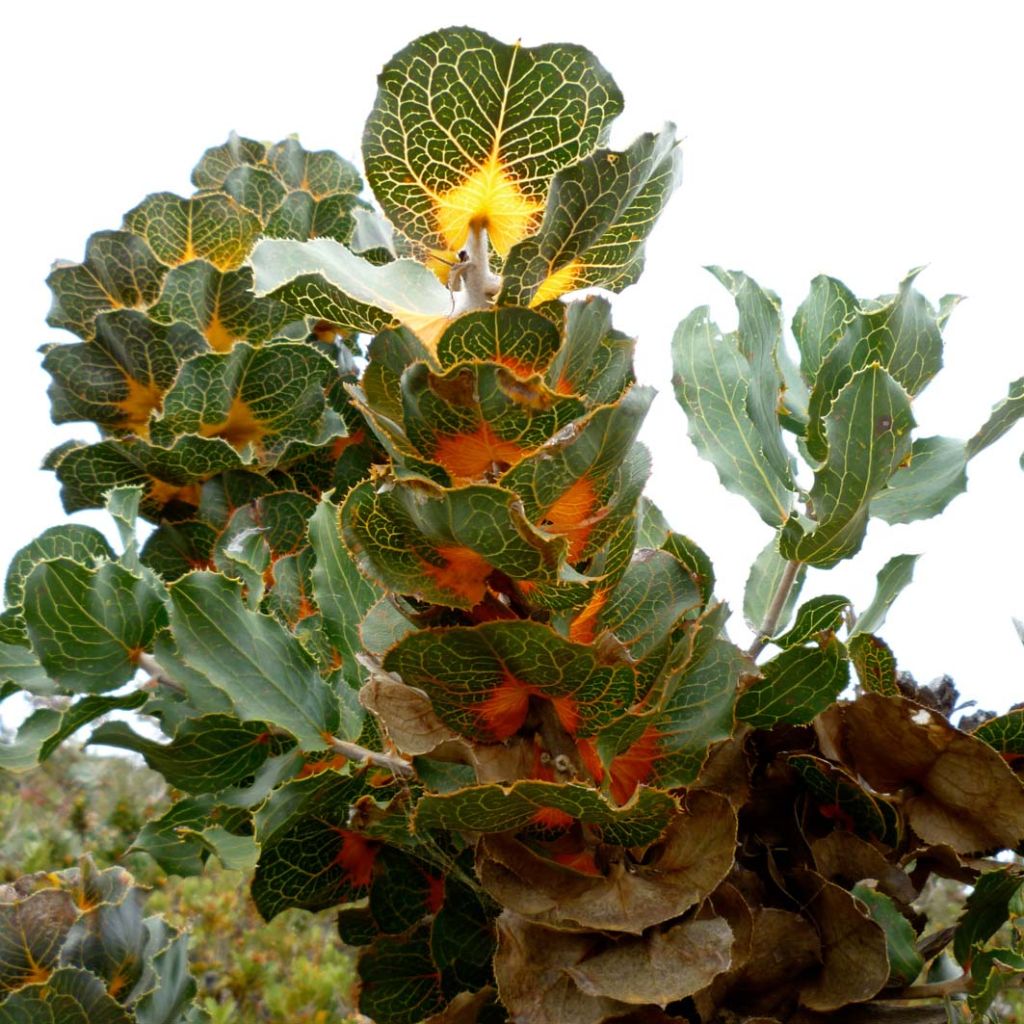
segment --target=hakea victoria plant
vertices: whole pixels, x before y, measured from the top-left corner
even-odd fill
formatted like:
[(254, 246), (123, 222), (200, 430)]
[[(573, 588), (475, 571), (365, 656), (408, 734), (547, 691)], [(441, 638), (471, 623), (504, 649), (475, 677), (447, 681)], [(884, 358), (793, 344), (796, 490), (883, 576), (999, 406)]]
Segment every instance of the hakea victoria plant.
[[(107, 506), (121, 536), (120, 550), (85, 525), (55, 525), (19, 551), (7, 576), (0, 651), (4, 695), (26, 691), (41, 704), (0, 752), (4, 769), (27, 770), (78, 729), (117, 708), (151, 716), (167, 738), (156, 742), (117, 720), (95, 725), (88, 742), (137, 751), (180, 795), (168, 812), (145, 826), (135, 843), (171, 873), (200, 873), (208, 856), (252, 872), (252, 896), (263, 915), (338, 907), (340, 938), (359, 948), (360, 1009), (379, 1024), (438, 1022), (769, 1021), (979, 1019), (1021, 975), (1022, 874), (994, 855), (1024, 841), (1024, 710), (961, 731), (931, 691), (913, 687), (878, 634), (889, 606), (913, 574), (914, 556), (897, 556), (879, 570), (876, 598), (857, 615), (841, 594), (798, 600), (806, 575), (856, 555), (872, 516), (895, 524), (935, 515), (965, 487), (967, 462), (1024, 414), (1021, 380), (970, 440), (914, 436), (913, 400), (941, 367), (942, 331), (956, 297), (931, 306), (908, 275), (893, 295), (863, 301), (835, 279), (818, 277), (793, 320), (798, 362), (783, 343), (779, 299), (742, 273), (712, 269), (738, 306), (738, 329), (724, 334), (701, 308), (682, 321), (673, 341), (676, 391), (698, 450), (766, 522), (766, 545), (751, 570), (742, 609), (757, 638), (747, 650), (731, 641), (709, 558), (642, 496), (650, 456), (635, 439), (654, 392), (634, 381), (631, 338), (613, 327), (606, 297), (563, 298), (588, 286), (618, 292), (641, 275), (646, 237), (679, 180), (679, 150), (671, 125), (614, 151), (606, 141), (623, 99), (607, 71), (580, 46), (508, 46), (472, 29), (447, 29), (419, 38), (385, 65), (362, 145), (372, 204), (355, 169), (333, 154), (233, 137), (201, 158), (192, 197), (154, 194), (89, 242), (83, 262), (54, 267), (51, 321), (82, 340), (45, 349), (54, 420), (95, 422), (102, 440), (64, 445), (48, 457), (68, 511)], [(913, 902), (932, 875), (975, 886), (957, 929), (927, 936)], [(24, 1020), (5, 1007), (60, 991), (62, 969), (45, 965), (5, 986), (0, 1020)], [(137, 519), (154, 525), (140, 545)]]

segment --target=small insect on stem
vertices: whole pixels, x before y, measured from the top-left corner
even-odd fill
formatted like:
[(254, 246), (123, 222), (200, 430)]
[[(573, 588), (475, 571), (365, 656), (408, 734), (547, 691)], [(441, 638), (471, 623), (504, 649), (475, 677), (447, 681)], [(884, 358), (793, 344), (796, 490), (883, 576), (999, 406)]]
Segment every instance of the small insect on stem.
[(451, 295), (451, 311), (450, 315), (454, 313), (455, 303), (455, 293), (462, 289), (464, 276), (471, 264), (467, 250), (462, 250), (458, 253), (456, 262), (452, 262), (442, 259), (440, 260), (450, 267), (447, 283), (448, 289)]

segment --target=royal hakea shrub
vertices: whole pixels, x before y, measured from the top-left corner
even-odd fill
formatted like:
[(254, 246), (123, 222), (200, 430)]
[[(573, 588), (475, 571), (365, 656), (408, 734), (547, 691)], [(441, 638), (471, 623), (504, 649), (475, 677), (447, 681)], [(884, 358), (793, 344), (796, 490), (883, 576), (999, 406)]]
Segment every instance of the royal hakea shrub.
[(198, 1022), (202, 1019), (190, 1008), (198, 986), (189, 971), (186, 935), (179, 934), (158, 916), (143, 917), (146, 891), (136, 886), (130, 873), (116, 866), (100, 872), (87, 856), (76, 869), (28, 875), (0, 887), (0, 1023), (19, 1024), (42, 1021), (54, 1024), (176, 1024), (180, 1021)]
[[(680, 178), (673, 126), (612, 151), (605, 146), (623, 99), (605, 68), (576, 45), (509, 46), (467, 28), (419, 38), (385, 66), (362, 146), (373, 206), (355, 169), (333, 154), (233, 138), (202, 156), (192, 196), (152, 195), (88, 244), (84, 262), (54, 268), (52, 322), (82, 339), (46, 348), (54, 420), (95, 422), (101, 441), (63, 446), (49, 457), (68, 511), (107, 506), (122, 537), (118, 553), (91, 527), (55, 525), (19, 552), (8, 575), (0, 660), (5, 694), (25, 691), (45, 701), (0, 754), (7, 770), (27, 770), (74, 731), (117, 708), (152, 716), (167, 738), (154, 742), (119, 720), (95, 726), (88, 742), (135, 750), (181, 795), (135, 842), (171, 873), (200, 873), (208, 856), (253, 872), (252, 895), (262, 914), (339, 907), (340, 938), (360, 948), (361, 1010), (377, 1022), (795, 1021), (870, 1020), (897, 999), (905, 1020), (979, 1019), (1023, 969), (1021, 869), (993, 857), (1024, 840), (1024, 710), (959, 731), (929, 689), (915, 689), (878, 633), (890, 604), (910, 581), (916, 556), (897, 556), (879, 570), (876, 598), (857, 614), (841, 594), (798, 600), (806, 576), (857, 554), (872, 516), (898, 524), (938, 514), (965, 486), (967, 462), (1024, 413), (1022, 380), (970, 440), (914, 436), (913, 400), (941, 368), (943, 328), (957, 298), (930, 305), (909, 275), (892, 295), (864, 301), (833, 278), (817, 277), (793, 321), (798, 363), (783, 342), (779, 299), (742, 273), (711, 269), (737, 304), (738, 329), (724, 334), (701, 308), (682, 321), (673, 341), (676, 392), (698, 449), (768, 527), (742, 601), (754, 644), (736, 646), (707, 555), (642, 496), (650, 456), (635, 439), (654, 392), (633, 379), (633, 340), (613, 326), (607, 297), (563, 298), (589, 285), (617, 292), (640, 277), (645, 239)], [(913, 902), (933, 875), (975, 886), (957, 929), (929, 936)], [(154, 525), (142, 546), (135, 535), (138, 517)]]

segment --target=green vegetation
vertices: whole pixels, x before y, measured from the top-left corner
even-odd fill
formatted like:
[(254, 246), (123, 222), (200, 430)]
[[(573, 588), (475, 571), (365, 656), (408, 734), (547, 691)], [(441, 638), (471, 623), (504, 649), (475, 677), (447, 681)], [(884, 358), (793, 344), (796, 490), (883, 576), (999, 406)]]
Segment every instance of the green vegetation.
[[(742, 272), (709, 268), (737, 305), (737, 329), (724, 333), (701, 307), (682, 319), (671, 342), (675, 391), (696, 448), (762, 523), (766, 542), (736, 603), (755, 639), (741, 647), (707, 555), (642, 495), (651, 462), (637, 435), (654, 393), (634, 378), (632, 338), (614, 325), (608, 297), (572, 294), (595, 285), (612, 294), (640, 279), (646, 239), (680, 180), (673, 125), (612, 150), (606, 142), (624, 101), (608, 71), (582, 47), (506, 45), (472, 29), (447, 29), (417, 39), (386, 63), (362, 141), (366, 179), (336, 154), (233, 137), (200, 158), (193, 196), (150, 195), (87, 245), (84, 262), (53, 270), (51, 323), (79, 336), (45, 351), (54, 419), (94, 423), (102, 439), (65, 444), (48, 456), (67, 511), (105, 507), (120, 534), (116, 550), (93, 528), (55, 525), (18, 552), (7, 578), (0, 627), (0, 686), (42, 703), (0, 753), (0, 768), (31, 772), (85, 724), (89, 742), (133, 751), (168, 782), (174, 799), (140, 824), (131, 847), (190, 882), (164, 905), (194, 928), (193, 964), (213, 973), (187, 1021), (259, 1011), (293, 1020), (348, 1012), (353, 975), (316, 914), (335, 912), (340, 939), (357, 948), (358, 1009), (379, 1024), (581, 1024), (869, 1021), (897, 1007), (905, 1021), (1003, 1019), (1024, 976), (1024, 873), (1005, 856), (1024, 843), (1024, 707), (964, 729), (949, 721), (956, 698), (913, 683), (882, 636), (887, 610), (912, 581), (916, 555), (878, 565), (876, 596), (860, 610), (842, 593), (800, 599), (807, 578), (858, 556), (872, 519), (901, 524), (937, 515), (966, 487), (968, 462), (1024, 416), (1024, 379), (1015, 381), (970, 439), (918, 436), (913, 402), (942, 368), (943, 331), (959, 297), (928, 300), (910, 272), (890, 294), (866, 299), (831, 277), (815, 278), (786, 339), (780, 298)], [(950, 929), (935, 937), (913, 903), (935, 877), (973, 887)], [(59, 995), (49, 968), (17, 977), (9, 999), (43, 1004)], [(159, 743), (106, 716), (115, 709), (149, 715), (164, 733)], [(242, 876), (267, 930), (260, 939), (235, 882)], [(205, 875), (214, 861), (236, 874)]]

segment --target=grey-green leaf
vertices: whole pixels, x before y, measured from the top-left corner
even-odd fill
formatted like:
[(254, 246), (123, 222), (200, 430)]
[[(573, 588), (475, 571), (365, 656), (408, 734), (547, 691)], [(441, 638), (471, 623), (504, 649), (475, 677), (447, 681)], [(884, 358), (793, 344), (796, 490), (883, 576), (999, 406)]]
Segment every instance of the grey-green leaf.
[(851, 632), (851, 636), (860, 633), (875, 633), (884, 623), (888, 610), (905, 587), (912, 581), (915, 566), (919, 555), (904, 554), (891, 558), (877, 574), (876, 592), (871, 602), (858, 617)]
[(25, 621), (32, 644), (46, 673), (64, 688), (78, 692), (103, 693), (119, 686), (133, 677), (139, 653), (149, 648), (158, 630), (167, 623), (163, 596), (150, 579), (136, 575), (117, 563), (107, 562), (93, 569), (65, 557), (37, 564), (25, 582)]
[(859, 551), (867, 527), (870, 504), (909, 452), (914, 422), (907, 392), (876, 362), (855, 374), (838, 395), (826, 419), (827, 460), (817, 471), (810, 495), (817, 523), (809, 532), (794, 516), (785, 524), (779, 550), (784, 557), (826, 568)]
[(339, 704), (336, 696), (320, 676), (315, 663), (298, 640), (274, 619), (245, 608), (239, 584), (215, 573), (197, 572), (181, 578), (171, 586), (171, 626), (183, 661), (204, 675), (230, 698), (240, 719), (265, 721), (292, 734), (305, 750), (322, 750), (325, 745), (325, 734), (333, 734), (339, 728)]
[(747, 409), (753, 384), (750, 366), (742, 354), (734, 336), (725, 336), (710, 319), (708, 307), (699, 307), (680, 323), (674, 335), (672, 346), (675, 394), (687, 415), (689, 434), (700, 454), (714, 465), (723, 484), (727, 489), (746, 498), (766, 523), (776, 528), (787, 518), (792, 506), (792, 494), (784, 481), (767, 461), (763, 437)]

